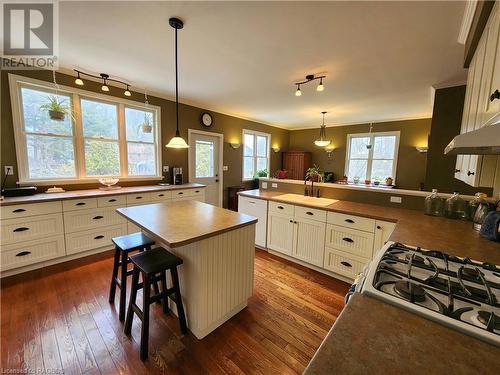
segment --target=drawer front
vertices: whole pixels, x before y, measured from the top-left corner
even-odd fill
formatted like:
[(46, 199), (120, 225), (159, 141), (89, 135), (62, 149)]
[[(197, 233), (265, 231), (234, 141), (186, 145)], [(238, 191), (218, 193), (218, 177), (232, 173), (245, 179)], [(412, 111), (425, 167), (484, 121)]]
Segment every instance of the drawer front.
[(268, 203), (266, 200), (250, 198), (248, 197), (239, 196), (239, 200), (238, 207), (243, 209), (238, 211), (242, 213), (252, 212), (248, 214), (255, 216), (253, 213), (257, 211), (264, 216), (267, 216), (267, 209)]
[(87, 198), (85, 199), (78, 199), (64, 200), (63, 203), (63, 211), (70, 211), (83, 210), (97, 207), (97, 198)]
[(83, 211), (71, 212), (64, 212), (64, 220), (65, 232), (69, 233), (106, 226), (126, 223), (126, 219), (117, 213), (114, 207), (109, 208), (93, 209)]
[(328, 224), (327, 226), (326, 245), (341, 251), (356, 255), (364, 258), (371, 259), (372, 257), (374, 238), (374, 234), (366, 232), (335, 225)]
[(150, 193), (151, 197), (151, 201), (157, 201), (170, 200), (172, 197), (172, 192), (170, 191), (161, 191), (157, 192), (154, 192)]
[(97, 198), (97, 206), (100, 207), (126, 207), (126, 196), (124, 195), (117, 195), (113, 196), (109, 196)]
[(103, 247), (114, 247), (111, 238), (127, 234), (127, 225), (125, 224), (118, 225), (112, 226), (69, 234), (66, 235), (66, 253), (69, 255)]
[(1, 270), (4, 271), (37, 263), (48, 260), (64, 256), (65, 254), (64, 237), (63, 235), (59, 235), (53, 237), (22, 242), (9, 245), (2, 247), (0, 255), (1, 263)]
[(326, 247), (325, 249), (324, 268), (331, 271), (350, 278), (355, 279), (359, 273), (361, 273), (363, 269), (369, 261), (361, 258), (353, 257), (352, 255)]
[(62, 208), (61, 201), (56, 201), (52, 202), (48, 202), (36, 203), (5, 206), (0, 206), (0, 219), (8, 219), (40, 215), (62, 212)]
[(319, 221), (324, 222), (326, 222), (327, 211), (322, 210), (299, 206), (295, 206), (295, 217), (302, 218)]
[(128, 205), (133, 204), (139, 204), (142, 202), (149, 202), (151, 201), (151, 197), (150, 193), (146, 192), (148, 193), (144, 193), (130, 194), (126, 195), (126, 201)]
[(368, 232), (374, 233), (375, 229), (375, 220), (352, 215), (348, 215), (334, 212), (328, 212), (327, 219), (327, 223), (332, 224), (339, 225), (344, 227), (356, 229)]
[(201, 191), (200, 190), (202, 189), (182, 189), (180, 190), (174, 190), (170, 193), (172, 193), (172, 198), (177, 198), (189, 196), (192, 196), (200, 193), (195, 193), (195, 190)]
[(278, 202), (270, 201), (269, 204), (269, 211), (280, 213), (286, 215), (293, 216), (294, 214), (294, 206), (290, 204), (287, 204)]
[(3, 220), (1, 223), (1, 244), (7, 244), (16, 243), (20, 241), (26, 241), (48, 237), (63, 234), (63, 225), (62, 214), (58, 213), (54, 214), (48, 214), (40, 216), (35, 216), (23, 218)]

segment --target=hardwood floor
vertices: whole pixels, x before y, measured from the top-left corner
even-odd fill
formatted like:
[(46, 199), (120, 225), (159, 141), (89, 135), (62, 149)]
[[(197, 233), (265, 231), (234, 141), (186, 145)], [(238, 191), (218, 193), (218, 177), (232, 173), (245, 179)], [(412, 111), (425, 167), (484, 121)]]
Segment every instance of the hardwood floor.
[(181, 337), (177, 319), (163, 314), (159, 305), (152, 305), (150, 329), (149, 359), (144, 363), (139, 360), (140, 326), (135, 318), (131, 339), (123, 334), (123, 326), (118, 319), (118, 307), (107, 302), (112, 266), (111, 252), (34, 271), (2, 280), (1, 295), (1, 367), (3, 372), (7, 369), (55, 369), (49, 373), (80, 374), (158, 374), (292, 374), (301, 373), (311, 358), (343, 307), (343, 299), (350, 285), (261, 251), (256, 250), (254, 293), (248, 307), (201, 341), (191, 334)]

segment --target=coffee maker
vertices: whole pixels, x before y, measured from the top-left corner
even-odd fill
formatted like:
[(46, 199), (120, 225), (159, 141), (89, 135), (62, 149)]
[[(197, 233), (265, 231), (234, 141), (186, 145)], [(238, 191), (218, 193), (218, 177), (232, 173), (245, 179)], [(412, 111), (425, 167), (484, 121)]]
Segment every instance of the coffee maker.
[(174, 185), (179, 185), (183, 184), (183, 175), (182, 168), (180, 167), (174, 167), (173, 169), (172, 167), (172, 172), (173, 176), (172, 180)]

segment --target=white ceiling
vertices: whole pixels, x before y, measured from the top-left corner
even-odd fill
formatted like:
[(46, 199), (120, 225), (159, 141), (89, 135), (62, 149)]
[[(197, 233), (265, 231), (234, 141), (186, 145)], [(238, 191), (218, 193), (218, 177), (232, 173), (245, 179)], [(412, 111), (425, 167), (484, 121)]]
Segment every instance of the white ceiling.
[[(147, 87), (149, 91), (172, 99), (174, 93), (173, 30), (168, 24), (169, 17), (177, 16), (185, 21), (185, 28), (179, 31), (180, 92), (182, 102), (236, 116), (287, 128), (316, 127), (321, 121), (321, 111), (328, 111), (326, 123), (332, 125), (413, 118), (431, 117), (431, 85), (465, 80), (465, 71), (462, 66), (464, 48), (457, 40), (465, 6), (464, 2), (247, 2), (77, 2), (60, 2), (60, 63), (63, 68), (79, 67), (88, 71), (103, 72), (129, 80), (135, 87)], [(313, 82), (303, 86), (303, 95), (295, 98), (293, 82), (310, 73), (326, 73), (325, 92), (317, 93)]]

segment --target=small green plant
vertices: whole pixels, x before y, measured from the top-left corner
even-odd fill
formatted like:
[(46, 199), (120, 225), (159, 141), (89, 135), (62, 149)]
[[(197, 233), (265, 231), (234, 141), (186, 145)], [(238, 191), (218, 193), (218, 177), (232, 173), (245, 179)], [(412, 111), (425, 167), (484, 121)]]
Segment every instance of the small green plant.
[(306, 171), (306, 179), (308, 179), (315, 182), (320, 182), (323, 180), (324, 176), (324, 171), (323, 173), (318, 165), (317, 167), (314, 163), (313, 167), (308, 168)]
[(47, 103), (44, 104), (39, 107), (40, 110), (48, 112), (49, 116), (52, 120), (63, 121), (67, 115), (74, 119), (73, 113), (70, 107), (66, 104), (67, 100), (59, 100), (56, 95), (49, 95)]
[(260, 170), (256, 172), (255, 178), (263, 177), (267, 177), (268, 176), (268, 172), (267, 169), (262, 169), (264, 170)]

